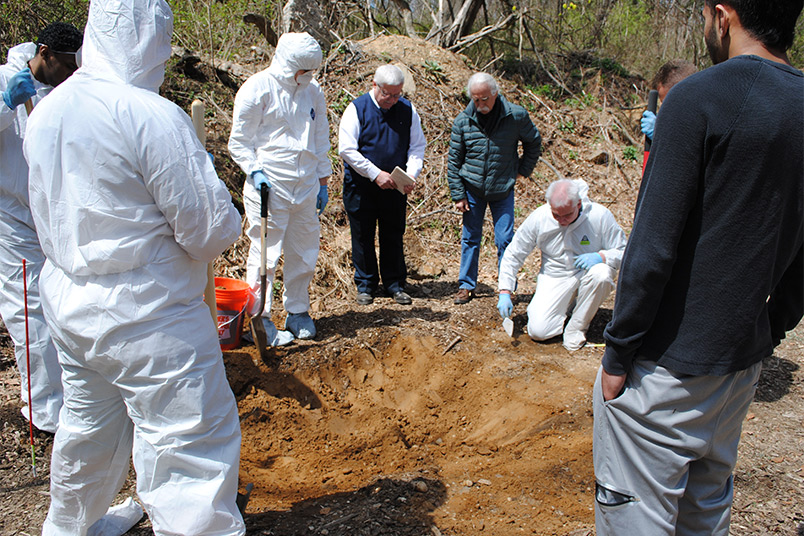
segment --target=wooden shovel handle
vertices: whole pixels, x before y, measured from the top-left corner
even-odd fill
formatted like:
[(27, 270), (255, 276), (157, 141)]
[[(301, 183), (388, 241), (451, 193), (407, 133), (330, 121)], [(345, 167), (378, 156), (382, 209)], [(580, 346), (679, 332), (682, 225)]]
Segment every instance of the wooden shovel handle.
[[(207, 282), (204, 293), (204, 299), (209, 308), (213, 321), (217, 327), (217, 309), (215, 292), (214, 271), (214, 261), (207, 265)], [(204, 147), (206, 140), (206, 132), (204, 126), (205, 104), (201, 101), (197, 99), (192, 102), (191, 109), (191, 116), (194, 127), (199, 140)]]

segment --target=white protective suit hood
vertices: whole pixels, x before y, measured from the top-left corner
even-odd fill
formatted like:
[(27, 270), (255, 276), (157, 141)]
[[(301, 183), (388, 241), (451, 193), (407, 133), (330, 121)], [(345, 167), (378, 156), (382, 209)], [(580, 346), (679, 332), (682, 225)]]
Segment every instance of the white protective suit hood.
[(7, 64), (14, 67), (18, 70), (20, 70), (27, 66), (27, 62), (35, 56), (36, 50), (36, 45), (30, 42), (26, 42), (15, 46), (9, 49), (7, 57)]
[(309, 33), (285, 33), (279, 38), (273, 59), (267, 71), (284, 85), (293, 87), (298, 85), (305, 86), (312, 80), (312, 76), (300, 77), (299, 83), (294, 77), (299, 70), (315, 71), (320, 67), (323, 57), (322, 51), (316, 40)]
[(85, 30), (82, 54), (82, 66), (78, 72), (85, 72), (93, 76), (106, 79), (112, 78), (125, 84), (157, 92), (164, 79), (165, 65), (171, 54), (170, 42), (173, 30), (173, 17), (171, 9), (164, 0), (93, 0), (90, 6), (87, 25)]
[(591, 201), (588, 196), (589, 189), (588, 185), (584, 180), (580, 179), (576, 179), (572, 182), (574, 182), (578, 185), (579, 195), (582, 202), (582, 206), (588, 205)]

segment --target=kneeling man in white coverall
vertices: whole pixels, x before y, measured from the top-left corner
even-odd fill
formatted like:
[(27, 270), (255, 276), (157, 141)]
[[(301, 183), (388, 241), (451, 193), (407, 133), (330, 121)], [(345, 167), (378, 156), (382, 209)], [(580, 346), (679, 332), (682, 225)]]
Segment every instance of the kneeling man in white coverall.
[[(330, 147), (326, 104), (323, 92), (312, 76), (322, 63), (322, 51), (315, 39), (307, 33), (286, 33), (280, 37), (270, 67), (248, 78), (238, 92), (234, 103), (233, 124), (228, 145), (232, 157), (247, 175), (243, 192), (244, 204), (248, 222), (247, 233), (251, 241), (247, 262), (247, 281), (257, 295), (260, 291), (260, 188), (264, 183), (269, 189), (266, 256), (267, 274), (266, 304), (262, 317), (270, 346), (288, 345), (295, 338), (312, 339), (317, 331), (309, 313), (309, 286), (312, 280), (319, 251), (320, 224), (318, 218), (328, 201), (327, 181), (331, 173), (331, 164), (327, 154)], [(284, 283), (283, 304), (288, 314), (285, 324), (286, 331), (278, 331), (271, 319), (271, 291), (277, 263), (283, 252)]]
[[(533, 211), (519, 228), (505, 252), (500, 266), (498, 310), (503, 318), (510, 317), (513, 309), (511, 294), (516, 289), (517, 275), (527, 256), (538, 246), (541, 251), (541, 266), (534, 295), (527, 309), (528, 319), (527, 332), (534, 340), (543, 341), (563, 333), (563, 346), (572, 352), (585, 345), (588, 326), (602, 303), (614, 288), (614, 274), (619, 269), (627, 238), (610, 211), (587, 198), (588, 186), (584, 181), (563, 179), (551, 183), (546, 192), (547, 204)], [(565, 329), (564, 324), (571, 310), (572, 315)]]
[(84, 535), (104, 515), (127, 477), (131, 454), (137, 475), (137, 492), (157, 535), (243, 535), (246, 529), (236, 505), (241, 433), (235, 399), (227, 381), (215, 325), (203, 300), (207, 265), (240, 235), (240, 218), (225, 185), (220, 181), (185, 112), (157, 94), (171, 50), (173, 16), (165, 0), (92, 0), (85, 32), (82, 67), (38, 104), (28, 121), (23, 150), (29, 165), (29, 202), (46, 261), (41, 272), (40, 287), (44, 310), (63, 372), (64, 400), (51, 458), (50, 507), (42, 535)]

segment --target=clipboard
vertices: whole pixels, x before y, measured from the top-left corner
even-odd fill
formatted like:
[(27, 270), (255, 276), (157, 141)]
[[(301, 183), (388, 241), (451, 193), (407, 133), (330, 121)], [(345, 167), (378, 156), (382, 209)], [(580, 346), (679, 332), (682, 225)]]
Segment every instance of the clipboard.
[(404, 195), (406, 195), (404, 191), (404, 186), (411, 185), (416, 185), (416, 180), (410, 176), (403, 170), (397, 166), (390, 175), (397, 187), (397, 190)]

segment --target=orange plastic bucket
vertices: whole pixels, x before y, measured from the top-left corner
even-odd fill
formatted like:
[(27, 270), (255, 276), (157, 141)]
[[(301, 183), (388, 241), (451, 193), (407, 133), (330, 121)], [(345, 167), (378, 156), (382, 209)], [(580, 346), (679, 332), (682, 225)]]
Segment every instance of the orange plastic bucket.
[(217, 308), (217, 317), (219, 341), (222, 350), (231, 350), (239, 347), (244, 323), (246, 309), (251, 293), (249, 285), (245, 281), (222, 277), (215, 277), (215, 292)]

